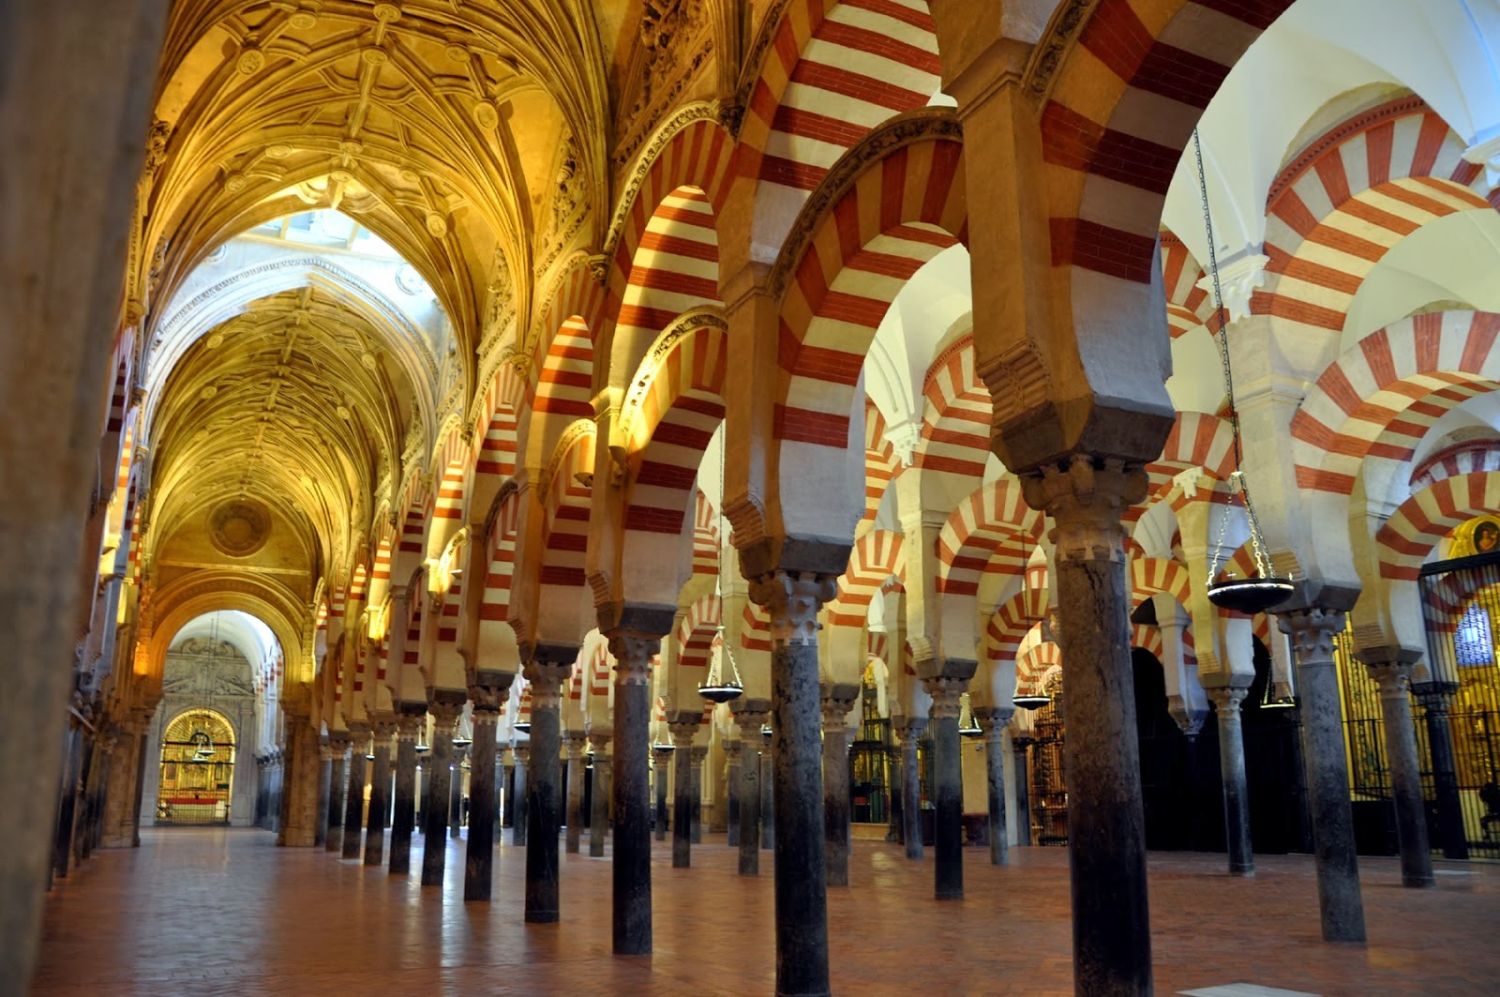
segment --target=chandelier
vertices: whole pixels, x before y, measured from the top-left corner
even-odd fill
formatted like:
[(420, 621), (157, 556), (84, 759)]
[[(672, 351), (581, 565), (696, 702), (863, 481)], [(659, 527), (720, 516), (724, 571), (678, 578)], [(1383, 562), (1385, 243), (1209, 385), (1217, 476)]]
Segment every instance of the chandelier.
[[(704, 699), (717, 705), (738, 699), (743, 693), (743, 687), (729, 641), (725, 639), (722, 573), (723, 538), (716, 535), (716, 582), (720, 595), (720, 611), (716, 634), (721, 652), (717, 659), (711, 657), (708, 674), (698, 687), (698, 693)], [(721, 511), (725, 497), (724, 470), (727, 439), (721, 425), (720, 433), (719, 478), (720, 489), (718, 497)], [(728, 678), (723, 675), (725, 661), (727, 660), (731, 674)]]
[(1215, 241), (1199, 134), (1195, 128), (1193, 141), (1209, 256), (1209, 265), (1215, 312), (1219, 327), (1214, 339), (1219, 352), (1232, 436), (1234, 468), (1229, 477), (1230, 504), (1238, 503), (1243, 509), (1248, 528), (1250, 549), (1253, 560), (1253, 574), (1247, 577), (1219, 576), (1225, 550), (1229, 515), (1221, 514), (1211, 558), (1207, 596), (1216, 606), (1245, 614), (1263, 612), (1289, 598), (1295, 592), (1291, 578), (1275, 574), (1253, 506), (1243, 465), (1242, 439), (1236, 406), (1228, 337), (1228, 315), (1223, 300)]

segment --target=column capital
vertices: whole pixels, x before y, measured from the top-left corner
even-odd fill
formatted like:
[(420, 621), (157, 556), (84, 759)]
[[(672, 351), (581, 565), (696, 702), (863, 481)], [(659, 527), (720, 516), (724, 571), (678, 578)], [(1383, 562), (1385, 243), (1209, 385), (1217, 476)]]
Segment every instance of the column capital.
[(961, 696), (967, 690), (968, 680), (944, 676), (934, 676), (923, 680), (924, 687), (931, 697), (931, 703), (929, 715), (931, 719), (958, 718), (961, 711)]
[(483, 682), (473, 682), (468, 688), (468, 697), (472, 705), (472, 711), (476, 719), (480, 713), (488, 713), (497, 717), (506, 701), (515, 676), (502, 673), (493, 673), (494, 678)]
[(822, 716), (825, 728), (846, 725), (847, 717), (858, 700), (861, 690), (859, 686), (851, 683), (825, 683), (820, 686)]
[(597, 758), (607, 756), (613, 733), (606, 731), (590, 731), (587, 735), (587, 741), (592, 747)]
[(736, 764), (740, 760), (743, 746), (743, 742), (738, 739), (724, 740), (723, 745), (726, 757), (729, 764)]
[(388, 747), (391, 739), (397, 732), (398, 728), (397, 718), (393, 716), (377, 718), (372, 722), (372, 738), (376, 743), (376, 747), (383, 746)]
[(1002, 738), (1003, 732), (1010, 722), (1014, 714), (1014, 708), (998, 707), (980, 707), (973, 710), (974, 717), (984, 733), (985, 740), (999, 743)]
[(462, 703), (440, 701), (432, 704), (428, 710), (434, 721), (434, 735), (444, 735), (451, 736), (462, 713)]
[(557, 708), (560, 704), (562, 690), (571, 674), (574, 658), (566, 661), (545, 658), (539, 653), (526, 665), (525, 674), (531, 689), (533, 711), (539, 708)]
[(1044, 511), (1055, 524), (1049, 535), (1055, 544), (1057, 559), (1064, 561), (1107, 561), (1124, 563), (1125, 558), (1123, 542), (1126, 533), (1121, 519), (1124, 510), (1145, 497), (1149, 481), (1143, 468), (1127, 464), (1116, 458), (1096, 458), (1087, 454), (1074, 454), (1064, 460), (1049, 464), (1020, 476), (1023, 497), (1030, 507)]
[(1240, 711), (1242, 703), (1248, 693), (1249, 689), (1233, 686), (1206, 687), (1205, 692), (1217, 711), (1222, 715), (1236, 714)]
[(836, 595), (837, 577), (831, 574), (778, 569), (751, 581), (750, 598), (766, 610), (769, 616), (772, 641), (787, 644), (816, 644), (819, 625), (816, 617), (824, 604)]
[(1425, 710), (1431, 712), (1442, 713), (1447, 711), (1453, 697), (1459, 688), (1457, 683), (1438, 681), (1428, 681), (1411, 684), (1411, 690)]
[(1369, 661), (1363, 662), (1370, 676), (1378, 687), (1381, 698), (1406, 697), (1411, 690), (1411, 678), (1415, 662), (1398, 660), (1385, 661)]
[(742, 742), (757, 743), (760, 736), (761, 729), (768, 723), (771, 715), (769, 709), (742, 708), (731, 713), (739, 729)]
[(694, 765), (701, 765), (708, 753), (708, 746), (704, 745), (695, 745), (691, 747), (691, 760)]
[(701, 725), (700, 721), (695, 719), (690, 721), (672, 721), (668, 725), (672, 735), (675, 747), (679, 750), (691, 749), (693, 739)]
[(1305, 662), (1332, 661), (1335, 637), (1345, 629), (1345, 611), (1317, 606), (1309, 606), (1276, 613), (1278, 625), (1282, 631), (1289, 635), (1300, 667)]
[(913, 717), (907, 717), (899, 723), (893, 723), (893, 730), (902, 740), (903, 746), (910, 745), (914, 747), (927, 728), (928, 722), (927, 718)]
[(328, 746), (332, 753), (335, 760), (341, 759), (350, 750), (352, 738), (348, 732), (332, 732), (329, 736)]
[(651, 659), (660, 653), (661, 636), (617, 629), (608, 635), (608, 644), (611, 655), (616, 659), (615, 670), (617, 686), (649, 685), (652, 673)]
[(569, 731), (563, 734), (564, 745), (568, 759), (573, 762), (581, 760), (584, 748), (588, 741), (587, 735), (581, 732)]

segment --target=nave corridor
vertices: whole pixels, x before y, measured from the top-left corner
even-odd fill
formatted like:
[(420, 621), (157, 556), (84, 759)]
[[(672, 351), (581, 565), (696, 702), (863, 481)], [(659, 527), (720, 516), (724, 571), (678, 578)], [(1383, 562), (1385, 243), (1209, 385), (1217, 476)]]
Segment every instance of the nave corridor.
[[(773, 878), (735, 876), (735, 854), (718, 835), (706, 835), (692, 869), (672, 869), (668, 846), (653, 849), (655, 952), (647, 958), (610, 955), (609, 858), (561, 855), (563, 909), (560, 925), (523, 925), (524, 851), (506, 841), (498, 849), (493, 903), (463, 903), (461, 878), (447, 878), (441, 905), (416, 899), (437, 889), (313, 849), (276, 849), (273, 835), (259, 830), (143, 829), (140, 849), (104, 852), (49, 895), (35, 993), (78, 995), (215, 994), (736, 994), (769, 992), (773, 984)], [(1319, 994), (1484, 993), (1499, 979), (1500, 865), (1439, 862), (1436, 890), (1402, 890), (1397, 859), (1365, 858), (1360, 864), (1370, 942), (1365, 947), (1325, 944), (1318, 933), (1312, 857), (1259, 855), (1256, 879), (1223, 875), (1221, 855), (1153, 852), (1149, 860), (1153, 953), (1158, 993), (1169, 994), (1238, 982)], [(989, 866), (982, 849), (966, 849), (966, 896), (959, 904), (931, 899), (929, 861), (907, 862), (898, 845), (857, 840), (851, 850), (850, 887), (829, 890), (831, 988), (845, 994), (1050, 994), (1072, 992), (1065, 848), (1014, 848), (1009, 867)], [(449, 838), (449, 867), (462, 867), (464, 841)]]

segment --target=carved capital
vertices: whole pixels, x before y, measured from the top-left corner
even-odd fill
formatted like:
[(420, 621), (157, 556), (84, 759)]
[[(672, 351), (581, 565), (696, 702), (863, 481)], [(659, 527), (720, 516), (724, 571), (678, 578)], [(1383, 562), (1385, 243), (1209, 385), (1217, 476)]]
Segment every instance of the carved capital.
[(563, 737), (567, 758), (571, 761), (577, 761), (581, 760), (585, 746), (588, 741), (587, 735), (580, 732), (567, 732)]
[(916, 744), (926, 730), (928, 722), (926, 718), (917, 718), (909, 717), (900, 722), (893, 724), (893, 730), (901, 740), (904, 747), (915, 750)]
[(1098, 460), (1086, 454), (1074, 454), (1067, 462), (1048, 466), (1022, 476), (1023, 497), (1030, 507), (1044, 511), (1055, 523), (1049, 535), (1055, 544), (1058, 559), (1064, 561), (1110, 561), (1123, 563), (1125, 559), (1123, 544), (1125, 531), (1121, 518), (1125, 509), (1145, 497), (1149, 485), (1145, 471), (1112, 458)]
[(1222, 686), (1205, 689), (1207, 696), (1220, 714), (1237, 713), (1241, 708), (1242, 703), (1248, 693), (1248, 689), (1229, 686)]
[(425, 725), (425, 716), (402, 715), (397, 718), (396, 725), (397, 729), (396, 736), (398, 741), (415, 743)]
[(975, 719), (984, 733), (986, 741), (1000, 742), (1003, 732), (1010, 722), (1014, 714), (1014, 708), (990, 707), (992, 708), (978, 708), (973, 711)]
[(539, 709), (555, 709), (559, 707), (563, 688), (571, 674), (576, 649), (572, 656), (546, 657), (539, 650), (525, 669), (525, 676), (530, 684), (533, 713)]
[(429, 711), (434, 721), (434, 736), (452, 736), (462, 712), (462, 705), (448, 702), (437, 702), (432, 705)]
[(821, 709), (825, 729), (845, 727), (848, 716), (859, 696), (860, 688), (852, 684), (823, 683), (821, 689)]
[(739, 764), (741, 757), (743, 744), (741, 740), (735, 739), (723, 741), (723, 745), (727, 762), (730, 766)]
[(707, 746), (696, 745), (691, 748), (691, 763), (694, 768), (699, 768), (707, 756), (708, 750)]
[(375, 720), (372, 724), (372, 750), (377, 750), (382, 747), (389, 748), (390, 742), (397, 732), (398, 726), (396, 719), (392, 718), (382, 718)]
[(596, 756), (606, 756), (612, 739), (612, 733), (605, 731), (590, 731), (587, 735), (587, 739)]
[(343, 759), (347, 754), (351, 746), (351, 739), (349, 735), (340, 733), (335, 733), (330, 735), (329, 740), (329, 748), (332, 753), (335, 760)]
[(929, 716), (932, 720), (951, 718), (958, 718), (961, 712), (961, 696), (967, 690), (968, 680), (944, 676), (937, 676), (924, 679), (924, 686), (931, 698)]
[(686, 750), (691, 749), (692, 743), (700, 725), (698, 720), (690, 721), (673, 721), (669, 725), (674, 744), (678, 750)]
[(1411, 677), (1414, 665), (1410, 662), (1395, 660), (1397, 661), (1366, 662), (1366, 667), (1372, 679), (1377, 684), (1381, 698), (1404, 698), (1409, 694), (1411, 687)]
[(609, 636), (609, 650), (616, 660), (615, 670), (616, 684), (622, 686), (649, 685), (652, 673), (651, 659), (660, 652), (661, 637), (626, 632), (617, 632)]
[(819, 627), (817, 616), (823, 604), (832, 599), (836, 593), (837, 579), (832, 575), (809, 572), (792, 572), (778, 569), (753, 581), (750, 586), (750, 596), (753, 601), (765, 608), (770, 618), (772, 642), (790, 644), (812, 644), (816, 642)]
[(486, 714), (492, 721), (497, 718), (508, 697), (510, 682), (506, 680), (503, 684), (493, 683), (475, 684), (470, 686), (468, 692), (473, 714), (477, 721), (480, 714)]
[(1331, 663), (1333, 659), (1335, 637), (1345, 629), (1345, 613), (1341, 610), (1334, 610), (1315, 606), (1277, 613), (1279, 628), (1290, 636), (1298, 667), (1303, 667), (1310, 664)]
[(769, 722), (770, 714), (769, 710), (743, 709), (734, 712), (733, 716), (740, 732), (741, 741), (754, 744), (760, 736), (761, 729)]

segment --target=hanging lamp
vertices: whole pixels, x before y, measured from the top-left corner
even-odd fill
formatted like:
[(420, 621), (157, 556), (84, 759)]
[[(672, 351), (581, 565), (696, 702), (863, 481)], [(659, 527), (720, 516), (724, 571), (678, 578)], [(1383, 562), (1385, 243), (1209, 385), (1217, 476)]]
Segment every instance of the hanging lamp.
[[(1012, 702), (1017, 708), (1034, 711), (1048, 705), (1051, 701), (1051, 697), (1044, 692), (1039, 690), (1033, 685), (1033, 691), (1027, 692), (1019, 692), (1012, 697)], [(1029, 566), (1030, 555), (1026, 547), (1026, 537), (1023, 532), (1022, 539), (1022, 580), (1023, 592), (1027, 583), (1026, 578), (1026, 571)]]
[[(725, 638), (723, 619), (722, 553), (723, 549), (722, 538), (716, 537), (716, 582), (720, 595), (720, 617), (716, 631), (720, 648), (719, 660), (711, 660), (708, 674), (698, 687), (698, 693), (703, 699), (716, 704), (728, 703), (739, 698), (743, 693), (743, 687), (729, 642)], [(720, 430), (720, 482), (719, 501), (721, 510), (724, 503), (724, 475), (726, 438)], [(731, 672), (731, 678), (723, 677), (723, 663), (727, 659)]]
[(961, 737), (972, 739), (982, 737), (984, 732), (973, 712), (972, 705), (967, 707), (968, 720), (967, 724), (960, 726), (959, 733)]
[(1220, 328), (1213, 336), (1220, 356), (1232, 435), (1234, 466), (1229, 478), (1231, 504), (1237, 499), (1245, 513), (1255, 573), (1248, 577), (1218, 577), (1223, 559), (1229, 516), (1221, 513), (1218, 534), (1211, 560), (1207, 596), (1215, 606), (1249, 615), (1265, 611), (1294, 595), (1295, 587), (1291, 579), (1274, 573), (1249, 493), (1247, 480), (1243, 467), (1242, 441), (1235, 399), (1228, 335), (1228, 314), (1223, 301), (1215, 241), (1199, 134), (1195, 128), (1193, 141), (1208, 249), (1215, 315)]

